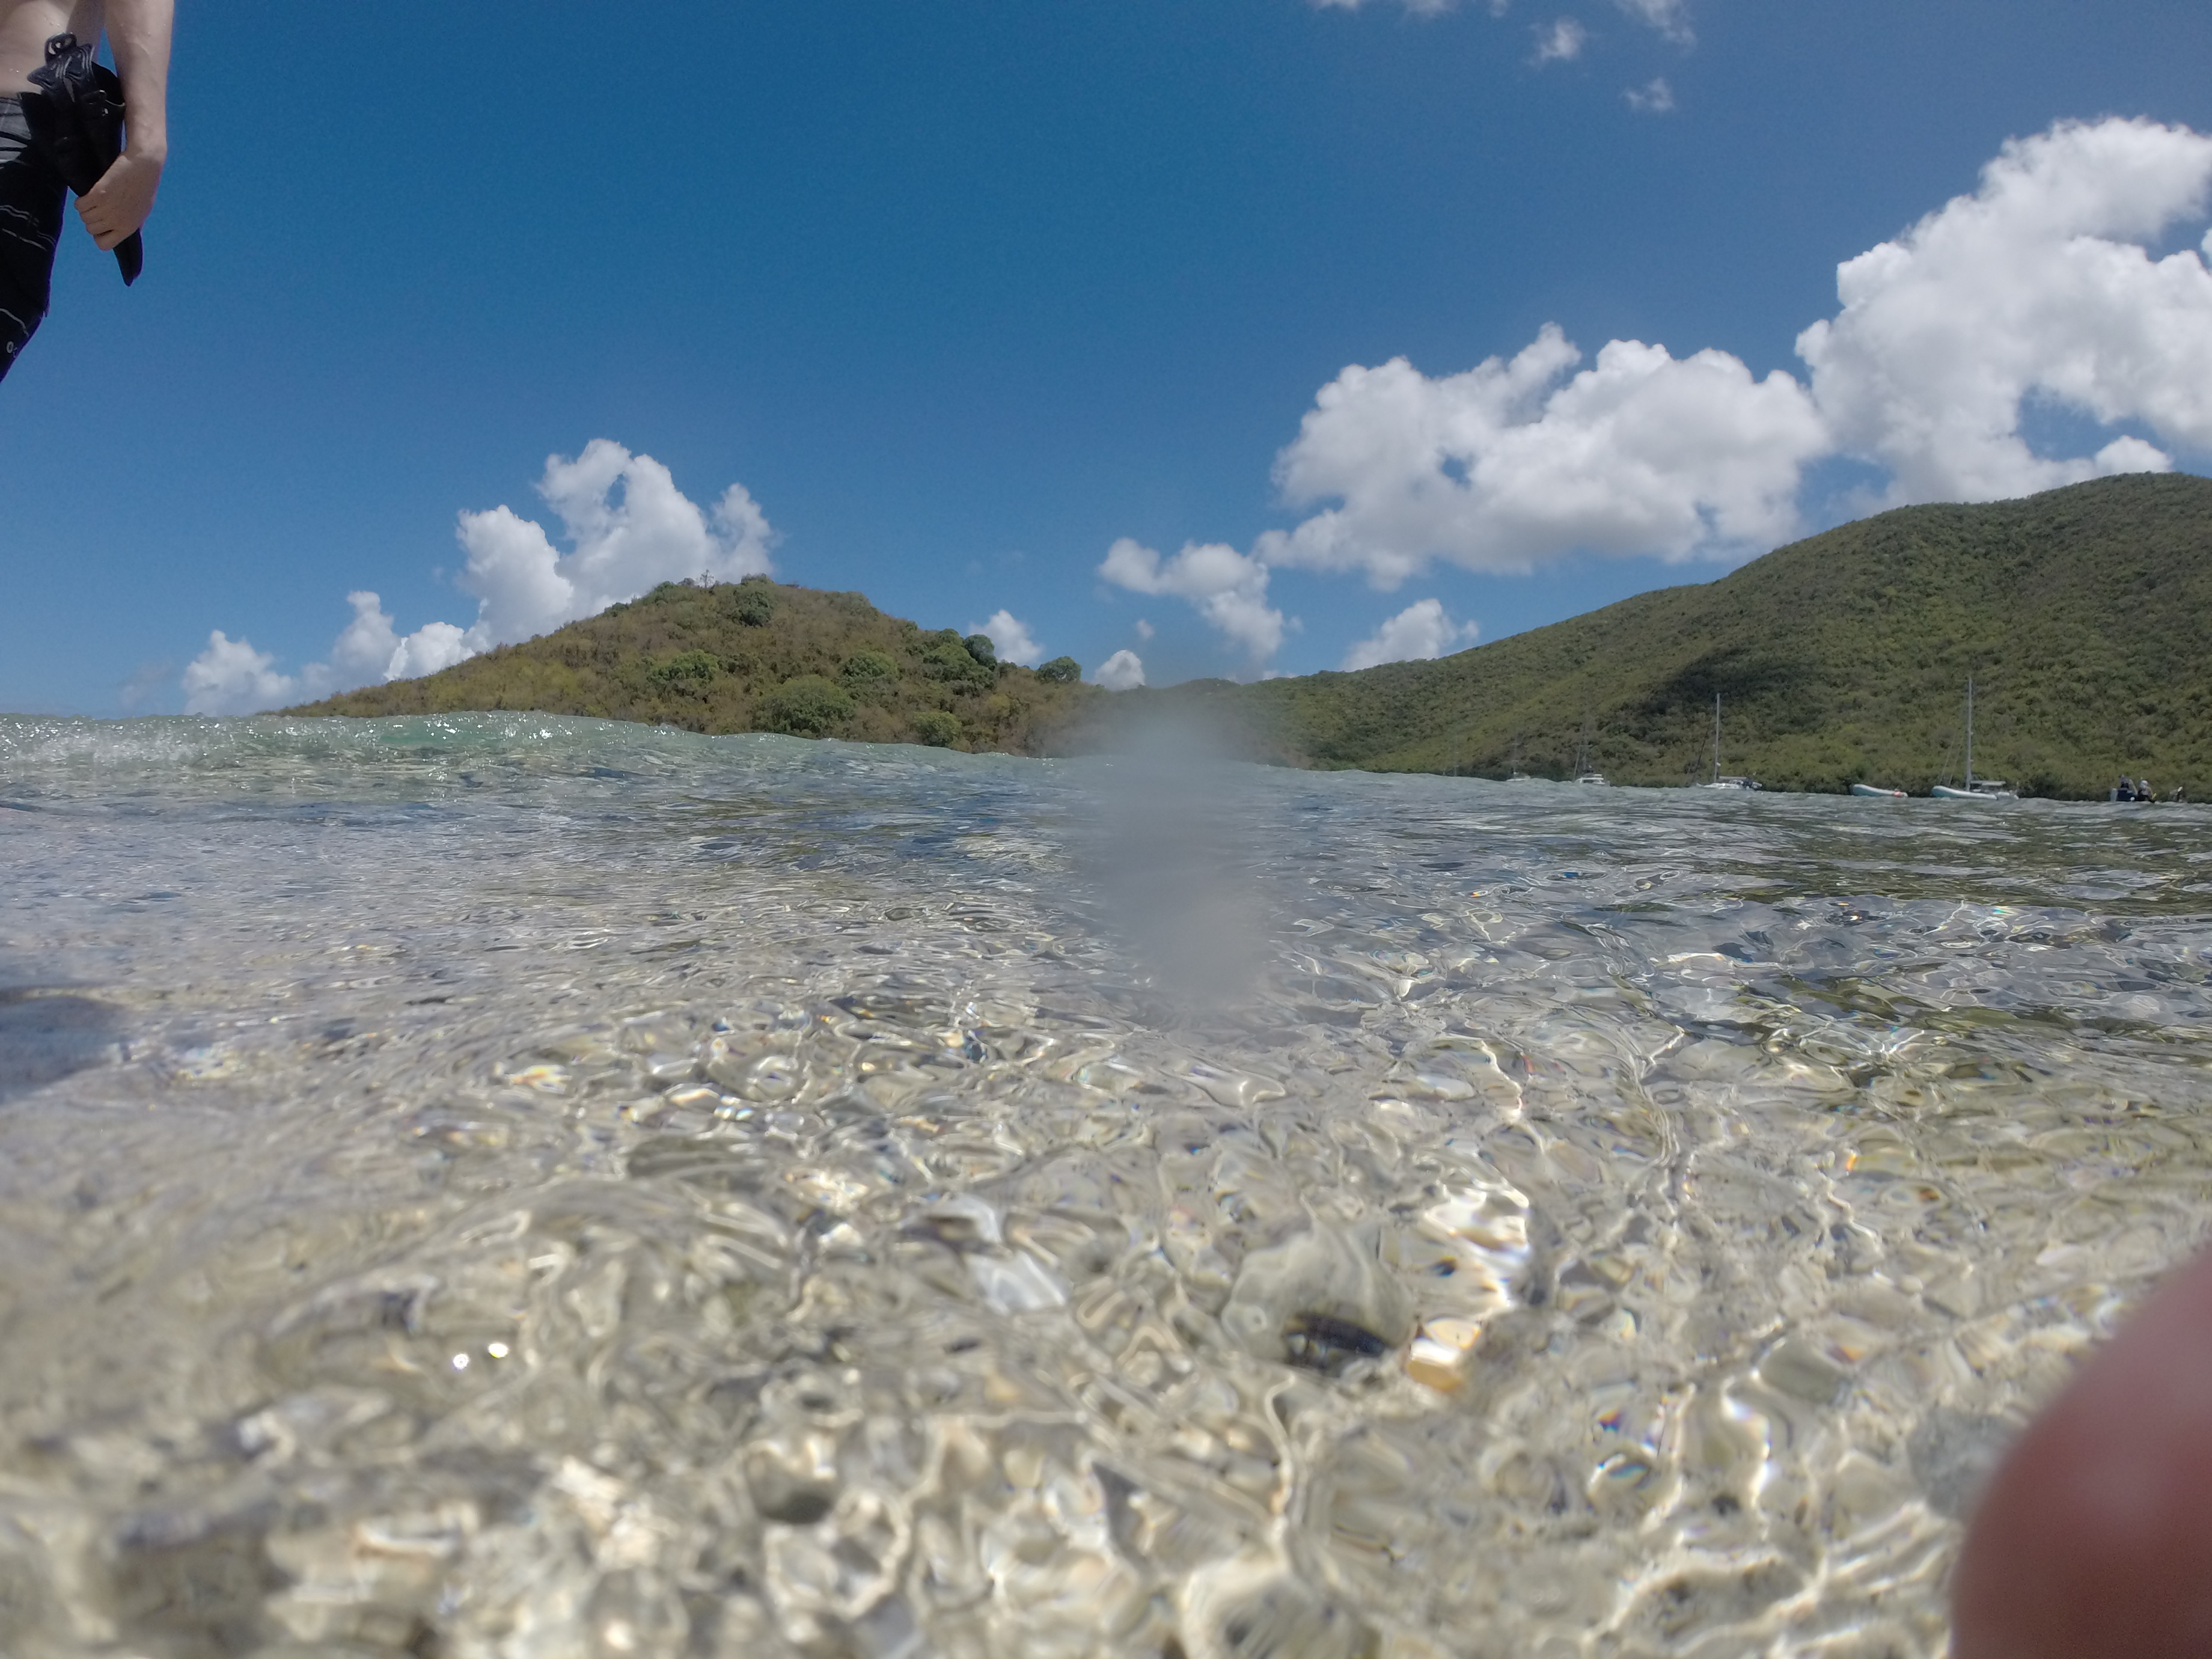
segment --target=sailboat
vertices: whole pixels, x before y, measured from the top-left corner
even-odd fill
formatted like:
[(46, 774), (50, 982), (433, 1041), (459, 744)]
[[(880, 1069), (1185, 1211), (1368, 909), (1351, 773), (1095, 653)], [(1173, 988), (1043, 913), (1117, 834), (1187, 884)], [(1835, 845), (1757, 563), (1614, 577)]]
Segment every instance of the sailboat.
[(1511, 751), (1510, 769), (1505, 782), (1525, 782), (1535, 781), (1521, 768), (1521, 735), (1516, 730), (1512, 744)]
[(2016, 800), (2019, 796), (2001, 780), (1985, 779), (1976, 781), (1972, 773), (1973, 681), (1970, 675), (1966, 687), (1965, 758), (1965, 784), (1963, 789), (1940, 783), (1935, 786), (1930, 793), (1936, 799), (1996, 801)]
[(1585, 720), (1577, 763), (1576, 783), (1607, 787), (1607, 781), (1602, 773), (1593, 769), (1589, 763), (1590, 722)]
[(1711, 780), (1700, 787), (1705, 788), (1743, 791), (1758, 791), (1763, 787), (1751, 777), (1731, 775), (1724, 775), (1721, 770), (1722, 740), (1721, 736), (1721, 695), (1716, 690), (1714, 700), (1713, 765)]

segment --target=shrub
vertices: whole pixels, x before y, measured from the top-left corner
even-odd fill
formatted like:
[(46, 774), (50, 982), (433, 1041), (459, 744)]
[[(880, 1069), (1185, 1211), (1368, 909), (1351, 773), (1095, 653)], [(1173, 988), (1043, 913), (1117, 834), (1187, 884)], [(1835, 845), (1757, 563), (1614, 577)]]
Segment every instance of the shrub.
[(917, 739), (925, 745), (950, 748), (957, 744), (961, 734), (961, 723), (957, 716), (946, 710), (923, 710), (914, 717), (913, 726)]
[(848, 657), (842, 665), (840, 676), (844, 684), (852, 690), (863, 692), (879, 689), (897, 679), (900, 672), (896, 661), (884, 653), (864, 649)]
[(649, 681), (662, 685), (673, 685), (684, 682), (702, 683), (711, 681), (720, 670), (719, 661), (713, 654), (703, 650), (693, 649), (673, 655), (653, 664), (647, 669), (647, 677)]
[(969, 654), (977, 664), (994, 668), (998, 664), (994, 642), (988, 634), (977, 633), (967, 635), (963, 643)]
[(944, 636), (938, 637), (921, 652), (922, 667), (931, 678), (970, 688), (991, 683), (995, 678), (995, 667), (979, 662), (968, 649), (964, 642), (946, 630)]
[(1071, 656), (1063, 655), (1044, 663), (1035, 671), (1039, 678), (1055, 684), (1074, 684), (1081, 679), (1082, 667), (1079, 661)]
[(799, 736), (821, 737), (854, 715), (856, 706), (851, 696), (835, 683), (820, 675), (801, 675), (787, 681), (763, 701), (760, 720), (766, 729)]
[(749, 626), (764, 626), (772, 619), (776, 605), (776, 597), (770, 584), (764, 580), (748, 578), (739, 584), (729, 604), (730, 613), (741, 623)]

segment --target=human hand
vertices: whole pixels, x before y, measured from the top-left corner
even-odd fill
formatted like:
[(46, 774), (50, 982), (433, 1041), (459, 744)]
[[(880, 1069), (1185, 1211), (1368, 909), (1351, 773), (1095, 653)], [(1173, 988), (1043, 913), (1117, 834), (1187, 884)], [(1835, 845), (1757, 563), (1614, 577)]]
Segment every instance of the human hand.
[(111, 251), (143, 226), (153, 207), (163, 168), (162, 160), (126, 151), (77, 204), (77, 212), (100, 249)]

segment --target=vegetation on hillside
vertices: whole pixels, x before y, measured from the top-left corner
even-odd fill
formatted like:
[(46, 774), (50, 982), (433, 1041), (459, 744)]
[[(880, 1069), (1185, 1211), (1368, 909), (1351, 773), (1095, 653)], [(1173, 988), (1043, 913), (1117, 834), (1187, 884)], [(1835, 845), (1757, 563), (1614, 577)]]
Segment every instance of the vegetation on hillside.
[(433, 675), (361, 689), (290, 713), (369, 716), (507, 708), (636, 720), (707, 732), (771, 731), (800, 735), (1038, 754), (1078, 704), (1100, 694), (1080, 683), (1080, 665), (1063, 657), (1034, 670), (999, 661), (988, 636), (929, 630), (878, 611), (861, 595), (781, 585), (757, 576), (733, 585), (664, 584), (642, 598), (520, 644), (500, 647)]
[(428, 677), (355, 691), (295, 712), (367, 715), (513, 708), (648, 721), (714, 732), (760, 731), (1044, 755), (1109, 744), (1135, 718), (1199, 715), (1254, 757), (1298, 766), (1571, 777), (1583, 758), (1619, 784), (1680, 785), (1711, 775), (1712, 698), (1724, 701), (1723, 770), (1755, 775), (1770, 788), (1839, 792), (1861, 781), (1918, 792), (1963, 774), (1963, 697), (1968, 675), (1977, 682), (1975, 769), (2040, 795), (2100, 798), (2119, 772), (2212, 796), (2212, 479), (2136, 474), (1990, 505), (1917, 507), (1886, 513), (1779, 550), (1713, 582), (1648, 592), (1592, 613), (1443, 659), (1242, 685), (1218, 680), (1109, 696), (1080, 684), (1080, 667), (1065, 657), (1034, 671), (997, 662), (989, 641), (886, 617), (857, 593), (825, 592), (754, 578), (733, 586), (665, 585), (634, 603)]
[(1238, 729), (1254, 751), (1291, 765), (1504, 775), (1515, 766), (1539, 776), (1572, 776), (1586, 733), (1590, 763), (1617, 783), (1677, 786), (1711, 775), (1713, 695), (1723, 698), (1723, 769), (1784, 789), (1838, 791), (1862, 781), (1919, 792), (1963, 772), (1963, 700), (1968, 675), (1976, 679), (1975, 769), (2041, 795), (2101, 798), (2119, 771), (2212, 795), (2212, 480), (2183, 475), (2129, 475), (1991, 505), (1917, 507), (1887, 512), (1779, 550), (1714, 582), (1648, 592), (1589, 614), (1442, 659), (1237, 686), (1213, 680), (1139, 697), (1181, 700)]

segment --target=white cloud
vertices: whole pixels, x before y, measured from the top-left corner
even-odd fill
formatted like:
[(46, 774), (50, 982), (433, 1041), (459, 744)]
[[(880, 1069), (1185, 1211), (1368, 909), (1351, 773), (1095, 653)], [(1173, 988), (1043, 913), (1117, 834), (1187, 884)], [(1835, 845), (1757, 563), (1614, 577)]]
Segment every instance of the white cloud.
[(987, 623), (969, 625), (969, 634), (983, 633), (990, 638), (999, 659), (1033, 667), (1042, 658), (1042, 652), (1024, 624), (1004, 608), (995, 612)]
[[(1652, 28), (1674, 43), (1686, 46), (1694, 42), (1686, 0), (1615, 0), (1620, 11)], [(1418, 16), (1436, 17), (1456, 9), (1460, 0), (1399, 0), (1405, 12)], [(1310, 0), (1317, 9), (1338, 9), (1358, 12), (1368, 0)], [(1486, 9), (1493, 17), (1504, 15), (1509, 9), (1510, 0), (1485, 0)]]
[(467, 633), (456, 624), (435, 621), (415, 631), (398, 643), (379, 678), (387, 681), (422, 677), (455, 665), (477, 653), (469, 645)]
[(1631, 110), (1646, 113), (1665, 113), (1674, 112), (1677, 106), (1674, 94), (1668, 82), (1662, 76), (1656, 76), (1643, 87), (1628, 88), (1623, 95)]
[(1384, 623), (1374, 635), (1352, 646), (1340, 665), (1345, 672), (1402, 660), (1434, 659), (1460, 647), (1473, 643), (1480, 632), (1475, 623), (1454, 624), (1438, 599), (1421, 599)]
[[(1410, 14), (1423, 16), (1438, 16), (1455, 9), (1458, 0), (1401, 0), (1404, 9)], [(1358, 11), (1366, 0), (1311, 0), (1316, 9), (1340, 9), (1352, 11)], [(1493, 14), (1503, 9), (1499, 0), (1491, 0)]]
[(361, 590), (348, 595), (356, 613), (323, 663), (309, 664), (295, 677), (276, 672), (273, 657), (218, 631), (184, 674), (188, 713), (234, 714), (319, 697), (374, 681), (416, 677), (452, 665), (494, 646), (527, 639), (637, 596), (664, 581), (699, 577), (722, 582), (769, 571), (775, 532), (745, 489), (733, 483), (711, 508), (701, 508), (678, 491), (665, 465), (599, 438), (574, 458), (549, 457), (538, 489), (559, 518), (571, 550), (561, 554), (539, 524), (506, 507), (460, 514), (457, 535), (468, 559), (456, 583), (478, 602), (476, 620), (467, 627), (440, 620), (399, 636), (376, 593)]
[(1145, 668), (1141, 660), (1133, 651), (1122, 649), (1114, 653), (1092, 675), (1093, 683), (1109, 690), (1121, 691), (1146, 685)]
[(1686, 46), (1694, 43), (1694, 34), (1689, 21), (1686, 0), (1615, 0), (1620, 10), (1659, 32), (1671, 42)]
[(387, 677), (387, 669), (396, 650), (401, 648), (390, 617), (382, 610), (380, 598), (375, 592), (363, 590), (349, 592), (347, 599), (356, 615), (334, 641), (327, 661), (309, 664), (300, 672), (298, 689), (301, 700), (312, 700)]
[(733, 483), (712, 509), (702, 509), (678, 491), (665, 465), (599, 438), (573, 459), (550, 457), (538, 491), (560, 518), (573, 550), (558, 554), (542, 526), (505, 507), (460, 515), (459, 538), (469, 558), (457, 584), (478, 599), (478, 616), (464, 637), (470, 653), (526, 639), (637, 596), (661, 582), (695, 576), (726, 582), (769, 571), (773, 532), (744, 487)]
[(1580, 56), (1589, 40), (1589, 33), (1584, 26), (1572, 17), (1561, 17), (1547, 27), (1540, 26), (1536, 29), (1537, 43), (1533, 61), (1539, 65), (1556, 61), (1571, 61)]
[[(1281, 617), (1263, 605), (1269, 572), (1277, 566), (1359, 574), (1388, 591), (1440, 559), (1479, 572), (1522, 572), (1573, 553), (1729, 558), (1765, 550), (1801, 531), (1797, 500), (1807, 466), (1843, 454), (1887, 468), (1888, 501), (1999, 499), (2114, 471), (2170, 468), (2167, 446), (2212, 456), (2212, 240), (2162, 254), (2157, 249), (2180, 226), (2197, 237), (2212, 196), (2212, 138), (2178, 127), (2118, 118), (2069, 124), (2005, 146), (1977, 190), (1838, 269), (1839, 314), (1806, 329), (1798, 343), (1810, 384), (1778, 370), (1759, 380), (1735, 356), (1711, 349), (1678, 359), (1662, 345), (1614, 339), (1589, 364), (1554, 325), (1516, 356), (1432, 380), (1403, 360), (1348, 368), (1321, 392), (1275, 466), (1285, 502), (1318, 509), (1292, 528), (1263, 533), (1246, 556), (1225, 547), (1193, 547), (1167, 563), (1132, 543), (1118, 544), (1103, 569), (1124, 586), (1186, 598), (1261, 663), (1281, 641)], [(2120, 430), (2087, 454), (2039, 454), (2022, 430), (2023, 411), (2040, 408)], [(1628, 9), (1660, 27), (1680, 9), (1639, 1)]]
[(1519, 572), (1575, 550), (1681, 557), (1771, 544), (1796, 527), (1795, 500), (1803, 466), (1829, 447), (1825, 426), (1803, 386), (1784, 373), (1757, 381), (1737, 358), (1711, 349), (1679, 361), (1661, 346), (1613, 340), (1590, 367), (1571, 375), (1582, 354), (1550, 325), (1511, 361), (1494, 358), (1462, 374), (1431, 380), (1400, 358), (1376, 368), (1350, 368), (1322, 392), (1276, 465), (1278, 484), (1292, 504), (1340, 501), (1289, 532), (1268, 532), (1254, 550), (1264, 565), (1363, 571), (1375, 586), (1390, 590), (1438, 557), (1477, 571)]
[(249, 713), (322, 697), (384, 677), (396, 649), (402, 648), (376, 592), (359, 590), (347, 595), (355, 617), (333, 643), (328, 661), (307, 664), (295, 677), (276, 671), (273, 654), (257, 651), (243, 638), (233, 641), (220, 629), (211, 633), (208, 647), (186, 668), (183, 678), (187, 714), (229, 714)]
[(275, 670), (273, 655), (256, 651), (246, 639), (233, 641), (219, 629), (211, 632), (207, 648), (186, 667), (182, 677), (186, 714), (216, 715), (245, 714), (282, 706), (294, 700), (299, 681)]
[(2136, 422), (2166, 441), (2212, 453), (2212, 276), (2196, 248), (2154, 258), (2148, 246), (2179, 222), (2202, 221), (2212, 181), (2212, 137), (2146, 121), (2111, 119), (2094, 124), (2065, 123), (2028, 140), (2011, 142), (1984, 170), (1980, 187), (1838, 269), (1839, 315), (1807, 328), (1797, 345), (1842, 449), (1889, 468), (1891, 501), (2009, 497), (2112, 471), (2164, 469), (2168, 457), (2141, 436), (2124, 436), (2089, 456), (2038, 456), (2020, 432), (2023, 408), (2039, 399), (2102, 422)]
[(1282, 613), (1266, 604), (1269, 574), (1267, 565), (1222, 544), (1190, 544), (1165, 562), (1158, 552), (1127, 538), (1115, 541), (1098, 570), (1109, 581), (1140, 593), (1182, 598), (1194, 605), (1206, 622), (1258, 663), (1264, 663), (1279, 647), (1287, 623)]
[(1140, 641), (1148, 641), (1153, 638), (1156, 631), (1152, 624), (1144, 618), (1139, 618), (1134, 624), (1133, 630)]

